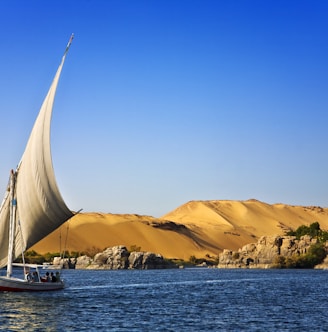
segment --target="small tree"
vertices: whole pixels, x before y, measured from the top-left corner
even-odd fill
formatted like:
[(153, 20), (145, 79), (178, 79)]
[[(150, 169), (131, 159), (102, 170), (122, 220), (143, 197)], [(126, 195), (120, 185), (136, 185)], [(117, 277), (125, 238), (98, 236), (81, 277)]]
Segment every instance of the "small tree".
[(320, 264), (324, 260), (327, 255), (326, 251), (322, 243), (317, 243), (312, 245), (311, 245), (308, 251), (307, 255), (310, 257), (311, 261), (313, 261), (314, 265)]
[(129, 251), (132, 252), (140, 252), (141, 250), (141, 246), (133, 245), (131, 245)]
[(274, 267), (277, 268), (285, 268), (286, 266), (286, 260), (284, 256), (282, 256), (278, 255), (274, 260)]
[(190, 255), (189, 261), (190, 263), (195, 264), (197, 263), (197, 259), (193, 254), (191, 257)]

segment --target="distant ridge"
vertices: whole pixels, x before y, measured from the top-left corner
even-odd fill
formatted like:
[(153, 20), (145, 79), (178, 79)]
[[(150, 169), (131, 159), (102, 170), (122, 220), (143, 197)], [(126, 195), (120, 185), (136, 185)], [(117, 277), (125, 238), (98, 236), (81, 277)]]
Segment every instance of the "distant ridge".
[(66, 251), (85, 251), (91, 248), (97, 248), (102, 249), (117, 245), (125, 245), (128, 249), (139, 246), (142, 251), (149, 251), (159, 253), (168, 258), (179, 258), (187, 260), (193, 255), (197, 257), (216, 256), (224, 249), (236, 250), (245, 244), (257, 241), (260, 236), (267, 235), (283, 235), (288, 229), (295, 229), (301, 225), (308, 225), (316, 221), (320, 223), (322, 229), (328, 230), (328, 209), (317, 206), (294, 206), (281, 203), (272, 205), (253, 199), (244, 201), (222, 200), (192, 201), (188, 202), (159, 218), (134, 214), (81, 213), (75, 216), (67, 223), (31, 248), (39, 253), (58, 252), (64, 248), (64, 238), (67, 237)]

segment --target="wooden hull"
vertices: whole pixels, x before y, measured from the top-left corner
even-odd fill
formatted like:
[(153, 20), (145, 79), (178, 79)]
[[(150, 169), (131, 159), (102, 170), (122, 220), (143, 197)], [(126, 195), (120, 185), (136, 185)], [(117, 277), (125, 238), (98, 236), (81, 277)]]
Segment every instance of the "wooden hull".
[(64, 289), (65, 285), (63, 281), (57, 282), (32, 282), (25, 280), (17, 278), (9, 278), (4, 276), (0, 276), (0, 291), (20, 292), (29, 291), (52, 291)]

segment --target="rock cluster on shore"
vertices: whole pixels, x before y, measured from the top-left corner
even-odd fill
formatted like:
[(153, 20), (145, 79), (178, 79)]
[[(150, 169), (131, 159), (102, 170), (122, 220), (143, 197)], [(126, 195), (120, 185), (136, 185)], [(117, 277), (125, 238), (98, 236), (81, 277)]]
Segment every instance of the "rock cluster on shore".
[(262, 236), (257, 243), (252, 243), (245, 245), (237, 251), (234, 251), (225, 249), (219, 256), (219, 261), (218, 268), (267, 268), (274, 267), (278, 257), (281, 256), (286, 257), (290, 257), (297, 255), (305, 254), (311, 245), (317, 243), (317, 239), (311, 238), (310, 236), (306, 235), (297, 240), (295, 236)]
[(138, 251), (129, 252), (125, 246), (120, 245), (108, 248), (102, 252), (98, 253), (92, 258), (86, 255), (71, 259), (64, 259), (56, 258), (53, 263), (55, 265), (60, 265), (64, 268), (87, 269), (111, 269), (115, 270), (120, 269), (155, 269), (172, 268), (176, 266), (165, 260), (162, 255), (149, 252), (136, 252)]
[[(219, 262), (217, 268), (267, 268), (280, 267), (276, 265), (280, 258), (296, 257), (307, 253), (310, 247), (319, 241), (315, 238), (311, 238), (309, 235), (303, 236), (298, 240), (295, 236), (284, 236), (277, 235), (273, 236), (262, 236), (256, 243), (252, 243), (245, 245), (237, 251), (225, 249), (218, 257)], [(177, 268), (175, 264), (165, 259), (162, 255), (149, 252), (143, 252), (135, 251), (129, 252), (125, 246), (120, 245), (118, 246), (110, 247), (101, 252), (97, 253), (93, 258), (85, 255), (75, 258), (67, 258), (63, 259), (56, 257), (53, 262), (54, 265), (59, 265), (66, 269), (109, 269), (113, 270), (124, 269), (154, 269)], [(328, 269), (328, 256), (321, 264), (314, 268), (324, 269)], [(328, 250), (328, 242), (325, 246), (326, 253)]]

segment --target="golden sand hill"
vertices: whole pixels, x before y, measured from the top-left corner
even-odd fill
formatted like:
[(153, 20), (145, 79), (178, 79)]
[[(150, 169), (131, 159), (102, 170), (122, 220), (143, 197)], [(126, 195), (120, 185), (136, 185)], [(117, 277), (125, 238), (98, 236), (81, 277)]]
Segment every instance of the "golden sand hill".
[(295, 229), (301, 225), (309, 225), (318, 220), (322, 229), (328, 230), (328, 208), (315, 207), (293, 206), (282, 204), (268, 204), (255, 200), (241, 201), (221, 200), (219, 201), (191, 201), (181, 206), (160, 218), (127, 214), (82, 213), (75, 216), (68, 222), (31, 248), (39, 253), (58, 252), (65, 249), (69, 251), (84, 251), (96, 248), (101, 250), (105, 248), (117, 245), (124, 245), (129, 249), (134, 246), (140, 247), (142, 251), (148, 251), (159, 253), (168, 258), (179, 258), (187, 260), (193, 255), (197, 257), (216, 256), (224, 249), (236, 250), (245, 244), (257, 241), (260, 236), (281, 234), (290, 229)]

